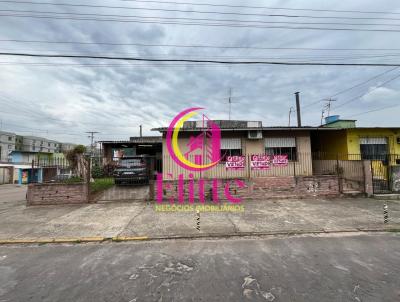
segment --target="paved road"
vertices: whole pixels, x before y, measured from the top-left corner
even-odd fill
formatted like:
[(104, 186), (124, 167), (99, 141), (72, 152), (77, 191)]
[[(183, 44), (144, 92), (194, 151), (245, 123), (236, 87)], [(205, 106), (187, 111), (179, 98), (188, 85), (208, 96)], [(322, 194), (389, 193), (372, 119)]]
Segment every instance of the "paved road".
[(201, 232), (196, 231), (196, 214), (192, 212), (157, 212), (155, 203), (133, 202), (117, 202), (97, 204), (37, 206), (26, 206), (25, 197), (26, 187), (0, 186), (0, 240), (17, 239), (41, 239), (64, 238), (103, 237), (109, 238), (118, 236), (123, 237), (144, 236), (153, 237), (178, 236), (194, 236), (208, 234), (227, 234), (271, 232), (292, 232), (296, 231), (313, 232), (383, 229), (400, 229), (400, 200), (388, 201), (390, 224), (383, 224), (383, 201), (368, 198), (308, 199), (290, 199), (250, 200), (243, 203), (244, 212), (201, 212)]
[[(11, 210), (12, 211), (16, 209), (20, 208), (24, 206), (26, 202), (26, 196), (27, 186), (20, 186), (13, 184), (6, 184), (4, 185), (0, 185), (0, 216)], [(4, 228), (0, 228), (0, 230), (2, 229)]]
[(22, 201), (26, 200), (26, 196), (27, 186), (21, 186), (13, 184), (7, 184), (3, 185), (0, 185), (0, 203), (9, 202)]
[(161, 241), (130, 243), (30, 246), (0, 246), (0, 301), (131, 301), (315, 301), (400, 301), (400, 234), (389, 233), (345, 236), (276, 238), (264, 239)]

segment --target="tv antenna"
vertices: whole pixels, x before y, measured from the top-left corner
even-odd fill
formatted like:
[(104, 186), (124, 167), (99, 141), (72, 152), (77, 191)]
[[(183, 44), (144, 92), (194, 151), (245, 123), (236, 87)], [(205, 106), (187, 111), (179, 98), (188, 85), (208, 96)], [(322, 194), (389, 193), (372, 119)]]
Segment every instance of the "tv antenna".
[(321, 126), (323, 123), (323, 119), (325, 115), (325, 113), (327, 113), (327, 117), (331, 116), (330, 115), (331, 105), (331, 103), (337, 101), (336, 99), (328, 98), (330, 99), (322, 100), (327, 103), (323, 106), (321, 118)]

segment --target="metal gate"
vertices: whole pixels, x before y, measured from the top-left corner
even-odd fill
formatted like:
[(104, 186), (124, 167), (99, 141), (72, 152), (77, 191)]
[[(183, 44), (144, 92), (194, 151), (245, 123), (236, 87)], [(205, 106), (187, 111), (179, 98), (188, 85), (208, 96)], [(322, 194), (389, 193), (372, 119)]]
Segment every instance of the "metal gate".
[(400, 193), (400, 155), (389, 154), (387, 155), (383, 155), (378, 159), (371, 160), (371, 166), (373, 186), (373, 190), (375, 194)]

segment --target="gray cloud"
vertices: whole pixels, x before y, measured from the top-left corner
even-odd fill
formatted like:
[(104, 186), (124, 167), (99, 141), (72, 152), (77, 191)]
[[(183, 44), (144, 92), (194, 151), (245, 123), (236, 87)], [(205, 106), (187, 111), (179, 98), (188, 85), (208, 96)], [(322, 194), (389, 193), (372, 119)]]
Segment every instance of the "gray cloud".
[[(2, 57), (1, 62), (30, 62), (76, 64), (107, 64), (107, 66), (52, 66), (2, 65), (0, 72), (0, 111), (3, 128), (12, 131), (47, 136), (57, 140), (88, 143), (85, 131), (92, 130), (99, 131), (98, 139), (123, 139), (138, 134), (138, 125), (143, 123), (146, 134), (150, 134), (150, 128), (167, 125), (176, 112), (188, 107), (198, 105), (207, 108), (209, 117), (219, 119), (228, 118), (227, 98), (229, 88), (233, 89), (232, 119), (262, 120), (265, 125), (286, 125), (289, 108), (294, 105), (294, 91), (301, 91), (304, 124), (317, 125), (320, 121), (322, 102), (311, 106), (306, 105), (331, 96), (389, 68), (357, 67), (257, 66), (232, 66), (173, 64), (143, 64), (114, 61), (59, 59), (43, 59)], [(60, 20), (2, 17), (0, 21), (0, 39), (133, 43), (230, 45), (237, 46), (330, 48), (400, 48), (398, 33), (312, 31), (306, 30), (231, 28), (107, 22)], [(361, 57), (372, 54), (364, 51), (311, 51), (178, 48), (99, 45), (0, 43), (0, 48), (38, 52), (127, 54), (151, 57), (212, 57), (225, 56), (235, 58), (253, 57), (291, 60), (295, 57), (305, 60), (340, 60), (347, 56)], [(398, 103), (400, 94), (399, 81), (393, 81), (384, 87), (376, 89), (369, 94), (336, 110), (334, 104), (332, 112), (347, 117), (360, 112)], [(391, 1), (357, 1), (333, 3), (314, 1), (304, 2), (304, 7), (311, 8), (377, 11), (399, 11), (400, 5)], [(93, 12), (105, 14), (131, 14), (146, 16), (190, 17), (190, 14), (77, 8), (7, 4), (1, 3), (0, 9), (27, 9), (63, 12)], [(397, 126), (400, 107), (358, 116), (360, 126)], [(394, 71), (379, 79), (335, 97), (340, 104), (372, 89), (400, 71)], [(115, 1), (91, 1), (91, 4), (137, 6), (145, 5), (132, 2)], [(298, 1), (270, 1), (268, 5), (278, 7), (302, 7)], [(397, 57), (361, 58), (355, 61), (395, 62)], [(295, 14), (330, 15), (327, 13), (289, 12)], [(250, 5), (267, 5), (260, 0)], [(240, 9), (239, 12), (255, 12), (250, 9)], [(230, 1), (229, 4), (244, 4), (239, 1)], [(194, 9), (189, 4), (179, 8)], [(240, 19), (266, 19), (253, 17), (244, 17)], [(148, 7), (161, 7), (156, 4), (147, 4)], [(207, 10), (223, 10), (223, 8), (207, 8)], [(368, 24), (374, 20), (363, 20)]]

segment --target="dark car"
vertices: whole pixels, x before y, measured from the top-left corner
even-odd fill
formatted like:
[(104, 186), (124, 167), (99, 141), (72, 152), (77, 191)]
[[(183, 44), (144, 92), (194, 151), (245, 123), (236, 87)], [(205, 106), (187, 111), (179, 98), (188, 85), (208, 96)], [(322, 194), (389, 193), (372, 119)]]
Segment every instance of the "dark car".
[(131, 156), (127, 157), (124, 157), (120, 159), (116, 168), (113, 173), (115, 185), (130, 185), (149, 184), (149, 176), (150, 172), (148, 163), (148, 159), (144, 156)]

